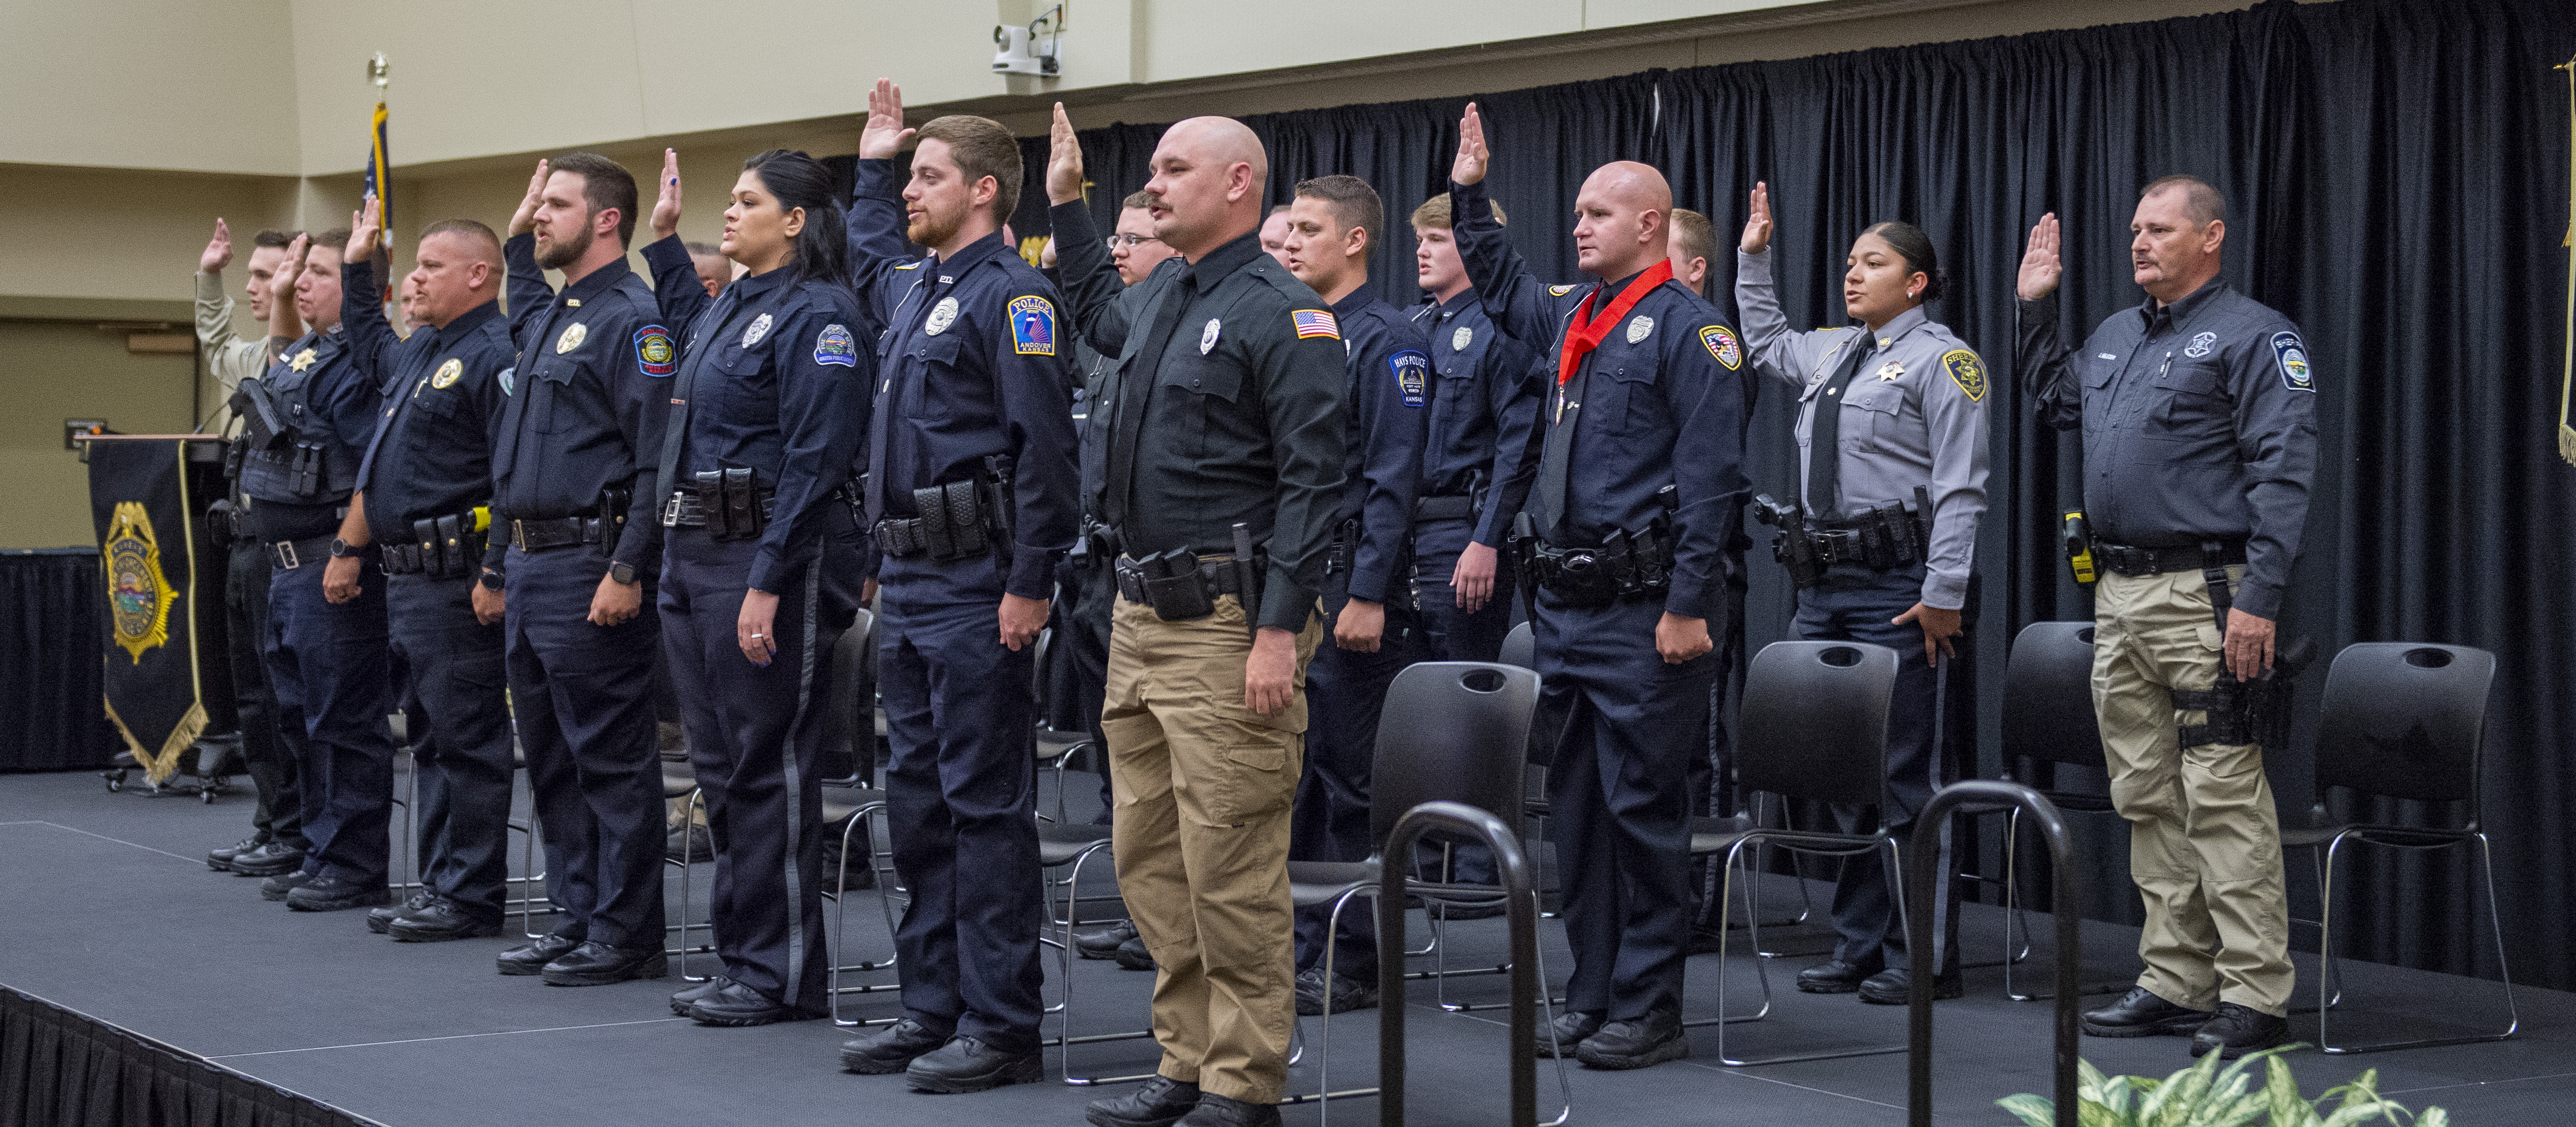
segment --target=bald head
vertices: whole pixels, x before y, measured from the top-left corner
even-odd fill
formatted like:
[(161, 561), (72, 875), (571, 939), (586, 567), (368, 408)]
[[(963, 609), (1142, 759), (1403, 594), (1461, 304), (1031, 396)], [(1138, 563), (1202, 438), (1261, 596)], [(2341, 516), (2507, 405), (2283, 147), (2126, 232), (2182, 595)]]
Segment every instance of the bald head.
[(1220, 117), (1201, 117), (1182, 120), (1166, 130), (1152, 157), (1153, 177), (1143, 190), (1156, 201), (1152, 207), (1156, 237), (1193, 262), (1225, 243), (1257, 229), (1261, 220), (1261, 193), (1267, 177), (1267, 156), (1257, 136), (1239, 121)]
[(1575, 231), (1578, 265), (1584, 271), (1609, 281), (1624, 278), (1650, 267), (1654, 261), (1666, 257), (1668, 219), (1672, 209), (1672, 194), (1667, 180), (1659, 170), (1639, 162), (1621, 161), (1603, 165), (1588, 177), (1576, 198), (1577, 220)]

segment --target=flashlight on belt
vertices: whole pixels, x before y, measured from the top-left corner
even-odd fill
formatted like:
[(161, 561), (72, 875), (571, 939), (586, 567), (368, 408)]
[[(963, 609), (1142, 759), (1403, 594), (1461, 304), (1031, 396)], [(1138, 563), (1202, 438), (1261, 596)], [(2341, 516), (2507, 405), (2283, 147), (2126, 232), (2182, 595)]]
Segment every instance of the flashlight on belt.
[(2096, 582), (2097, 574), (2092, 548), (2092, 538), (2086, 516), (2081, 510), (2064, 514), (2063, 531), (2063, 543), (2075, 581), (2081, 586), (2090, 587)]

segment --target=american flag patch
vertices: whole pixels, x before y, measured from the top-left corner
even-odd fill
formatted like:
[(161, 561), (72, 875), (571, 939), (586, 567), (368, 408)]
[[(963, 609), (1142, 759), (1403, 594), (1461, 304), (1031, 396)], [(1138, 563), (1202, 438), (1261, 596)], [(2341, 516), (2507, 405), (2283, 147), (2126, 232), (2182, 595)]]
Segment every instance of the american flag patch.
[(1292, 321), (1300, 338), (1315, 338), (1339, 339), (1337, 321), (1331, 312), (1316, 310), (1300, 310), (1292, 312)]

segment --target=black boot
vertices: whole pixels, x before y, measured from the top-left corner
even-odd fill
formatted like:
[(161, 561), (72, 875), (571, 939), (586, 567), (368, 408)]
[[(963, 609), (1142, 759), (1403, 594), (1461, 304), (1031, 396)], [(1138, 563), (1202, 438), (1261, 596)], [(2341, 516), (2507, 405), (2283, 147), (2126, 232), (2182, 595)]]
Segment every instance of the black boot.
[(720, 975), (715, 975), (702, 982), (672, 994), (668, 1001), (676, 1016), (687, 1017), (696, 1001), (721, 990), (732, 981)]
[(909, 1017), (843, 1044), (840, 1054), (844, 1070), (861, 1074), (882, 1075), (905, 1071), (914, 1059), (939, 1049), (951, 1039), (951, 1035), (936, 1033)]
[(1585, 1065), (1600, 1069), (1629, 1070), (1688, 1057), (1689, 1047), (1677, 1010), (1657, 1009), (1640, 1018), (1609, 1022), (1577, 1046), (1575, 1055)]
[(780, 1022), (809, 1020), (825, 1016), (822, 1012), (805, 1010), (772, 1000), (751, 987), (738, 983), (728, 983), (724, 988), (699, 999), (687, 1015), (700, 1024), (729, 1027), (748, 1027)]
[(1114, 958), (1121, 968), (1133, 971), (1152, 971), (1158, 968), (1149, 950), (1140, 937), (1130, 937), (1114, 950)]
[(2083, 1013), (2080, 1020), (2081, 1032), (2096, 1037), (2129, 1038), (2161, 1035), (2190, 1035), (2211, 1019), (2211, 1013), (2177, 1005), (2141, 987), (2134, 987), (2118, 1001), (2109, 1006)]
[(306, 857), (306, 851), (276, 840), (236, 855), (229, 862), (229, 870), (238, 875), (248, 877), (273, 877), (295, 872), (301, 869)]
[(1086, 1121), (1094, 1127), (1172, 1127), (1197, 1106), (1201, 1098), (1200, 1088), (1194, 1083), (1178, 1081), (1156, 1074), (1137, 1089), (1124, 1096), (1094, 1100), (1086, 1106)]
[(580, 938), (554, 934), (550, 934), (537, 940), (505, 950), (496, 959), (499, 974), (511, 976), (533, 976), (541, 974), (546, 965), (572, 951), (583, 943)]
[(2288, 1039), (2288, 1024), (2285, 1018), (2271, 1015), (2232, 1002), (2221, 1002), (2215, 1015), (2194, 1034), (2190, 1051), (2195, 1058), (2216, 1049), (2223, 1060), (2234, 1060), (2248, 1053), (2276, 1047)]
[(426, 907), (433, 898), (433, 894), (423, 891), (416, 891), (399, 904), (371, 908), (366, 915), (367, 929), (376, 934), (388, 934), (392, 920), (405, 913)]
[(958, 1036), (936, 1050), (913, 1059), (904, 1072), (911, 1087), (917, 1091), (948, 1094), (980, 1092), (1004, 1086), (1035, 1082), (1043, 1076), (1040, 1054), (1034, 1049), (1018, 1053), (999, 1048), (972, 1036)]
[(312, 912), (335, 911), (386, 904), (391, 900), (390, 890), (380, 881), (356, 881), (325, 874), (305, 881), (291, 890), (285, 899), (291, 910)]
[(1535, 1033), (1535, 1053), (1540, 1058), (1576, 1058), (1579, 1043), (1601, 1030), (1605, 1023), (1602, 1015), (1562, 1011), (1550, 1022), (1541, 1024)]
[(266, 843), (265, 839), (255, 836), (229, 846), (219, 847), (209, 851), (207, 855), (207, 863), (210, 869), (217, 871), (229, 871), (234, 858), (241, 854), (253, 851)]
[(637, 978), (654, 979), (664, 977), (667, 972), (667, 958), (659, 947), (636, 949), (613, 947), (603, 943), (586, 941), (544, 966), (541, 974), (546, 984), (557, 986), (584, 986), (605, 985)]
[(1105, 928), (1077, 933), (1073, 939), (1078, 954), (1082, 959), (1105, 960), (1114, 958), (1119, 947), (1139, 936), (1132, 921), (1122, 921)]
[(1179, 1122), (1179, 1127), (1279, 1127), (1282, 1121), (1276, 1106), (1271, 1104), (1254, 1104), (1203, 1091), (1196, 1107)]
[(1796, 983), (1801, 992), (1821, 994), (1851, 993), (1859, 990), (1862, 984), (1879, 971), (1862, 965), (1835, 960), (1821, 965), (1807, 968), (1799, 972)]
[(434, 896), (421, 907), (404, 911), (391, 922), (387, 933), (398, 942), (436, 942), (495, 935), (501, 931), (499, 919), (485, 920), (464, 911), (450, 899)]
[[(1866, 1003), (1881, 1005), (1909, 1005), (1912, 999), (1909, 984), (1910, 970), (1903, 968), (1889, 968), (1869, 977), (1858, 988), (1860, 1000)], [(1949, 974), (1936, 977), (1932, 998), (1936, 1001), (1957, 999), (1964, 995), (1963, 976), (1955, 970)]]
[(1326, 1004), (1329, 997), (1330, 1012), (1337, 1013), (1376, 1008), (1379, 1002), (1379, 993), (1376, 983), (1336, 973), (1327, 986), (1325, 972), (1318, 966), (1299, 973), (1295, 981), (1297, 1012), (1305, 1016), (1323, 1015), (1327, 1012)]

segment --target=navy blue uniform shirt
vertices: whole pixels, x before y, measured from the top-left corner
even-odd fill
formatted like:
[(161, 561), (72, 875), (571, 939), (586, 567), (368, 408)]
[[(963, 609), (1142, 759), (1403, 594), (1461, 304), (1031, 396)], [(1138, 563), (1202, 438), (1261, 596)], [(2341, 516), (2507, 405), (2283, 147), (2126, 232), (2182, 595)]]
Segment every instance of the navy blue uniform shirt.
[[(521, 233), (504, 244), (517, 364), (501, 381), (505, 398), (493, 453), (495, 508), (510, 519), (533, 520), (597, 516), (603, 491), (622, 487), (633, 491), (613, 559), (648, 574), (659, 561), (661, 542), (655, 474), (677, 349), (649, 288), (620, 257), (555, 294), (535, 260), (533, 236)], [(495, 536), (486, 566), (499, 567), (507, 536)]]
[(2213, 539), (2247, 541), (2247, 567), (2232, 605), (2260, 618), (2275, 619), (2301, 540), (2316, 456), (2314, 373), (2303, 339), (2290, 320), (2215, 279), (2161, 310), (2154, 299), (2105, 320), (2087, 340), (2082, 358), (2071, 357), (2058, 332), (2058, 301), (2020, 301), (2020, 382), (2044, 423), (2064, 430), (2081, 425), (2084, 442), (2084, 504), (2094, 534), (2105, 542), (2140, 547), (2188, 546)]
[(342, 323), (354, 365), (379, 387), (384, 403), (359, 473), (357, 489), (365, 494), (369, 538), (378, 545), (417, 542), (413, 521), (464, 514), (491, 502), (491, 444), (500, 415), (499, 373), (513, 364), (513, 347), (497, 301), (487, 301), (438, 328), (421, 326), (407, 339), (396, 339), (378, 302), (372, 262), (345, 265)]
[(1485, 495), (1470, 538), (1474, 543), (1499, 548), (1507, 536), (1510, 521), (1523, 508), (1538, 463), (1530, 448), (1544, 379), (1532, 348), (1496, 329), (1472, 287), (1446, 302), (1427, 301), (1411, 314), (1427, 337), (1435, 378), (1420, 492), (1425, 497), (1470, 496), (1482, 489)]
[(749, 572), (748, 587), (778, 594), (771, 585), (818, 558), (825, 518), (867, 435), (874, 360), (866, 348), (855, 296), (843, 286), (816, 280), (794, 282), (792, 266), (734, 280), (715, 298), (707, 298), (685, 245), (674, 235), (644, 248), (663, 314), (681, 330), (680, 373), (672, 384), (670, 411), (686, 413), (680, 448), (662, 453), (676, 469), (662, 496), (693, 487), (696, 472), (751, 467), (757, 483), (775, 489), (773, 507)]
[(1406, 558), (1427, 433), (1432, 375), (1427, 343), (1420, 328), (1364, 285), (1330, 306), (1346, 347), (1350, 410), (1340, 522), (1360, 522), (1347, 591), (1352, 598), (1385, 603), (1397, 569)]
[(869, 521), (915, 517), (912, 490), (973, 478), (984, 471), (987, 456), (1007, 455), (1015, 464), (1008, 592), (1026, 598), (1050, 598), (1057, 564), (1078, 534), (1081, 511), (1076, 442), (1071, 420), (1069, 357), (1056, 290), (995, 233), (973, 242), (950, 260), (906, 256), (900, 239), (902, 207), (891, 160), (860, 160), (848, 220), (855, 279), (861, 298), (885, 329), (877, 345), (878, 365), (869, 447)]
[(254, 528), (263, 541), (298, 540), (336, 534), (349, 491), (332, 487), (332, 479), (351, 482), (374, 430), (379, 399), (377, 385), (353, 364), (345, 332), (337, 325), (326, 331), (310, 332), (288, 346), (262, 377), (271, 393), (282, 397), (299, 385), (303, 388), (304, 409), (281, 421), (295, 428), (300, 441), (322, 444), (326, 468), (319, 491), (309, 500), (267, 488), (274, 476), (245, 471), (242, 485), (251, 498)]
[[(1538, 514), (1543, 537), (1554, 545), (1599, 545), (1614, 531), (1641, 531), (1668, 514), (1657, 492), (1673, 485), (1677, 506), (1671, 517), (1677, 543), (1664, 609), (1675, 616), (1709, 619), (1720, 603), (1728, 521), (1746, 487), (1741, 474), (1742, 342), (1711, 305), (1674, 281), (1643, 296), (1563, 385), (1550, 386), (1539, 408), (1542, 509), (1552, 460), (1563, 459), (1563, 510)], [(1609, 284), (1545, 285), (1534, 279), (1493, 215), (1482, 185), (1450, 185), (1461, 255), (1479, 298), (1500, 328), (1548, 357), (1550, 385), (1569, 322), (1587, 297), (1599, 294), (1591, 315), (1599, 318), (1637, 277)]]

